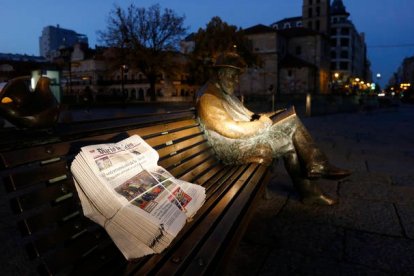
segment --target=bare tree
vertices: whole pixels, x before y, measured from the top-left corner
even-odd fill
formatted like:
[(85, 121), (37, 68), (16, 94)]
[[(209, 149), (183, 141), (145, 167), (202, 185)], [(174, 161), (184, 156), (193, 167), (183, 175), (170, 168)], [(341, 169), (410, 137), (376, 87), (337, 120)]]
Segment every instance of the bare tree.
[(162, 74), (170, 72), (173, 67), (175, 53), (178, 49), (179, 43), (186, 32), (187, 28), (182, 25), (186, 16), (178, 16), (172, 9), (164, 9), (162, 12), (159, 4), (153, 5), (148, 8), (137, 7), (132, 3), (125, 10), (118, 6), (114, 7), (109, 16), (106, 30), (98, 32), (100, 39), (105, 45), (116, 49), (119, 65), (127, 64), (132, 68), (137, 68), (146, 76), (150, 86), (151, 101), (156, 99), (155, 85)]

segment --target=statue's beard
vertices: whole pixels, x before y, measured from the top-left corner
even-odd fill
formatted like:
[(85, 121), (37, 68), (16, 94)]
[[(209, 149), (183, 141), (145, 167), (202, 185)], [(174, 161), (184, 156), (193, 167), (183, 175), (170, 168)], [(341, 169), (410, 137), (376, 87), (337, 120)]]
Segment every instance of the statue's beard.
[(233, 83), (229, 83), (225, 81), (224, 82), (220, 82), (220, 85), (223, 91), (228, 94), (233, 94), (234, 90), (234, 86), (235, 87)]

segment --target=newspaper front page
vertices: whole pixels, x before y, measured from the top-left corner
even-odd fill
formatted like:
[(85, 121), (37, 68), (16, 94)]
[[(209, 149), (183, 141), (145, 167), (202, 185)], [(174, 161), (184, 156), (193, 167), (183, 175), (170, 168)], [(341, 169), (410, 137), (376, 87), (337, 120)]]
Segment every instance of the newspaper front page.
[(81, 201), (84, 214), (91, 219), (104, 227), (115, 243), (127, 259), (138, 258), (148, 254), (159, 253), (167, 247), (189, 219), (193, 216), (205, 201), (205, 191), (203, 187), (174, 178), (168, 171), (157, 165), (159, 157), (157, 152), (151, 147), (139, 136), (134, 135), (117, 143), (94, 145), (83, 147), (71, 165), (76, 187)]

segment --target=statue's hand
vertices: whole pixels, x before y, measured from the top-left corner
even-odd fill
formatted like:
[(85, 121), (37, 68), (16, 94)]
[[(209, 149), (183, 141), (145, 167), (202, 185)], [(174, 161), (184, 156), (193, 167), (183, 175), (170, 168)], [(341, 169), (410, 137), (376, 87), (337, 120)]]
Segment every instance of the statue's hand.
[(259, 119), (259, 121), (261, 121), (264, 125), (266, 128), (271, 126), (273, 123), (271, 119), (265, 115), (261, 115)]

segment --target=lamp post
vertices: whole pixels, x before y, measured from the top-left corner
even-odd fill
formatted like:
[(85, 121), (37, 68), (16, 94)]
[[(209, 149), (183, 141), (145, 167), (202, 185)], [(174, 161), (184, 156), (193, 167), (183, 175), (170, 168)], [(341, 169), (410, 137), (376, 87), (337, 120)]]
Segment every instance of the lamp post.
[(124, 85), (125, 87), (125, 73), (129, 72), (128, 71), (128, 67), (126, 66), (128, 65), (122, 64), (120, 68), (121, 70), (121, 95), (123, 104), (125, 104), (126, 100), (126, 96)]
[(124, 62), (125, 62), (125, 45), (129, 45), (130, 41), (128, 37), (128, 29), (125, 25), (121, 25), (121, 59), (122, 63), (120, 68), (121, 70), (121, 90), (122, 104), (124, 108), (126, 103), (125, 87), (124, 89), (125, 81), (125, 75), (128, 71), (128, 67), (127, 66)]
[(381, 74), (379, 73), (376, 74), (377, 82), (377, 86), (375, 87), (380, 87), (379, 84), (381, 78)]

